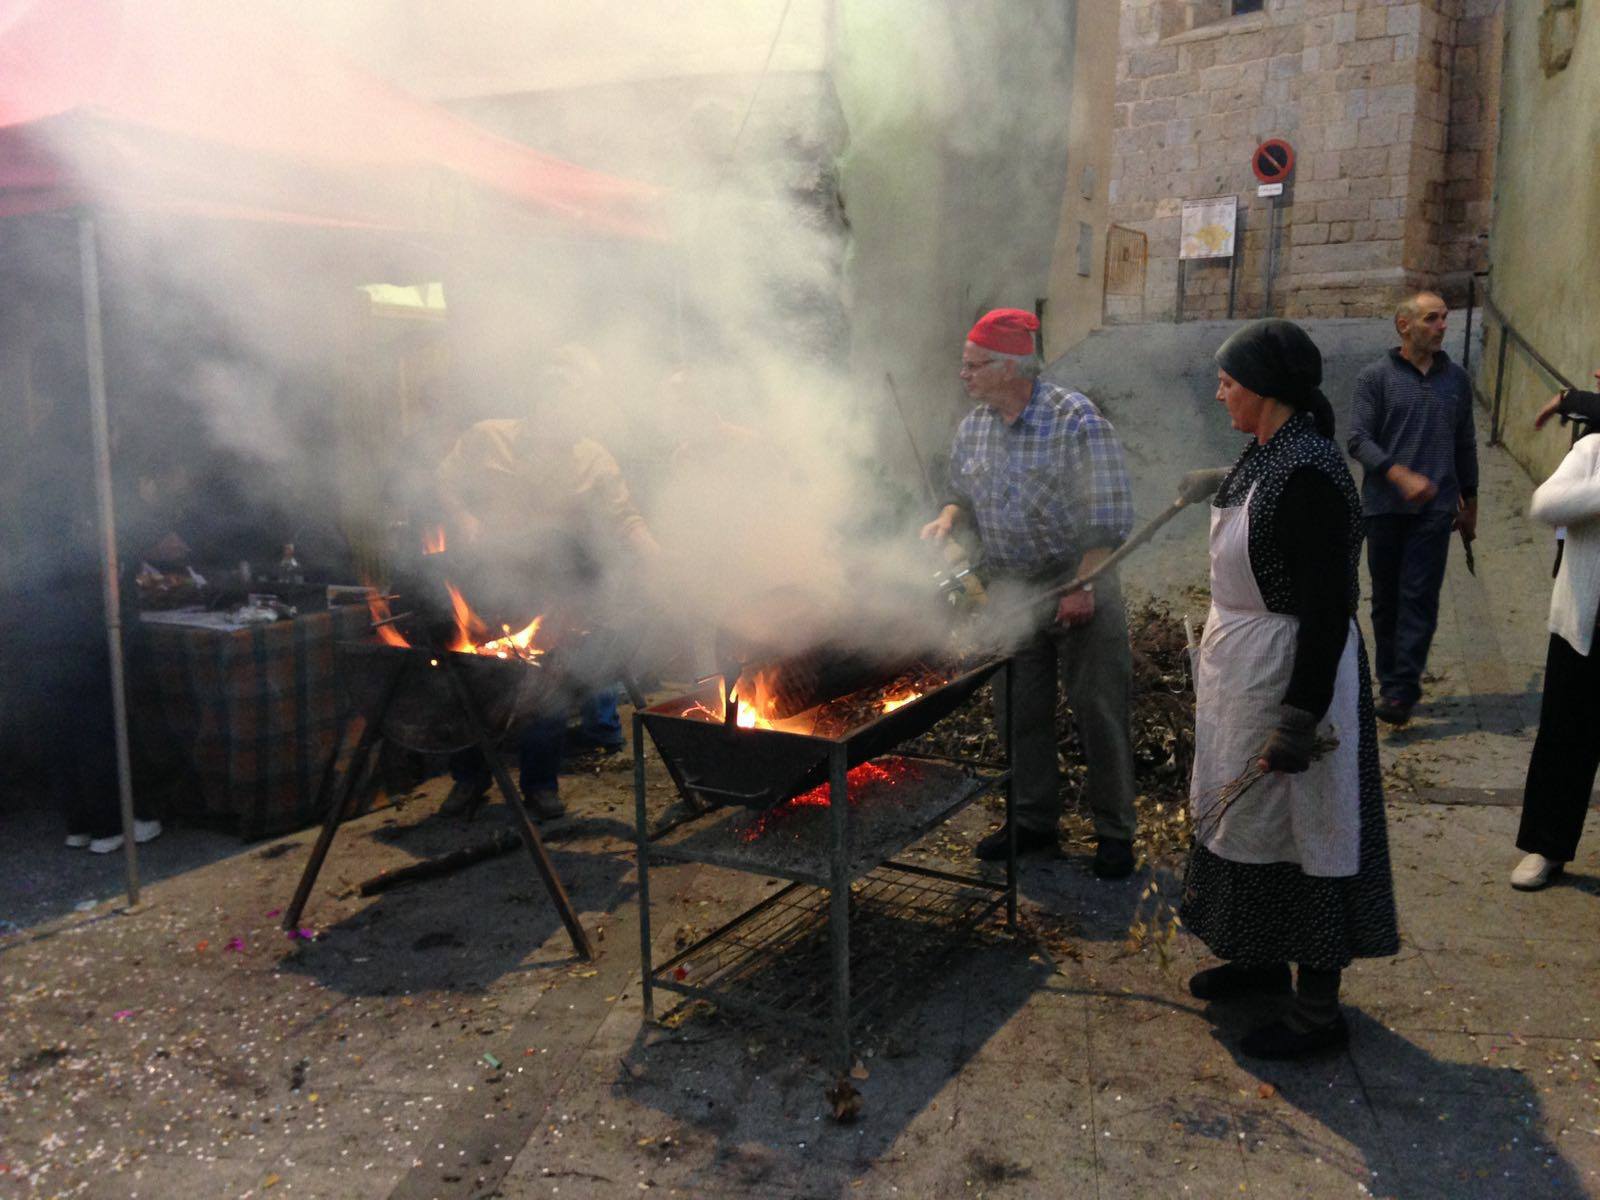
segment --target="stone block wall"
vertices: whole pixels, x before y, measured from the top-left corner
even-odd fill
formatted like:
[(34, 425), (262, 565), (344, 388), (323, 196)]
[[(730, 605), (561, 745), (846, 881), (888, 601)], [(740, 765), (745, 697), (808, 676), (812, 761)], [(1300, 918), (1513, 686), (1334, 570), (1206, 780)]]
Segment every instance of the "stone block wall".
[[(1149, 235), (1149, 259), (1142, 308), (1144, 319), (1173, 319), (1179, 311), (1179, 224), (1183, 199), (1232, 194), (1239, 196), (1237, 261), (1187, 262), (1181, 267), (1183, 318), (1226, 316), (1260, 316), (1268, 307), (1268, 272), (1273, 313), (1294, 316), (1367, 316), (1388, 312), (1402, 292), (1427, 285), (1464, 295), (1467, 274), (1481, 265), (1487, 231), (1498, 86), (1499, 0), (1267, 0), (1264, 12), (1238, 16), (1218, 0), (1123, 0), (1112, 163), (1111, 220)], [(1277, 202), (1258, 198), (1250, 164), (1253, 149), (1269, 136), (1286, 138), (1298, 156), (1292, 182)], [(1140, 303), (1113, 299), (1108, 307), (1113, 318), (1138, 319)]]

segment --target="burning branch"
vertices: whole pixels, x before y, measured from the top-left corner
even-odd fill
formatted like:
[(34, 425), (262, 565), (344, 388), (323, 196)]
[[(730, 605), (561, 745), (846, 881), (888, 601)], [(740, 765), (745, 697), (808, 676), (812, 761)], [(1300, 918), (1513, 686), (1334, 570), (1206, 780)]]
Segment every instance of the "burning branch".
[[(530, 665), (537, 665), (547, 649), (536, 642), (544, 620), (543, 616), (537, 616), (524, 628), (513, 631), (509, 625), (501, 624), (502, 636), (490, 638), (487, 624), (473, 611), (458, 588), (446, 583), (456, 624), (454, 636), (446, 649), (452, 652), (504, 659), (518, 658)], [(384, 645), (403, 649), (411, 647), (411, 643), (395, 625), (406, 615), (395, 616), (391, 614), (388, 597), (377, 588), (369, 586), (367, 602), (374, 632)]]

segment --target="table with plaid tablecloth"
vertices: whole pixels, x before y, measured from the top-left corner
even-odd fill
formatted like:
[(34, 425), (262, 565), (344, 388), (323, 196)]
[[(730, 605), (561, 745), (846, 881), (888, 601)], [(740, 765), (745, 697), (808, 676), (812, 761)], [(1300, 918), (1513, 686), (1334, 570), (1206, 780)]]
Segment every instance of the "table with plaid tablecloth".
[(245, 839), (271, 836), (315, 823), (317, 792), (348, 701), (336, 677), (335, 643), (364, 637), (371, 620), (364, 608), (346, 606), (270, 623), (242, 626), (217, 613), (155, 612), (142, 614), (130, 665), (130, 688), (141, 722), (171, 748), (187, 781), (168, 803), (177, 815), (232, 829)]

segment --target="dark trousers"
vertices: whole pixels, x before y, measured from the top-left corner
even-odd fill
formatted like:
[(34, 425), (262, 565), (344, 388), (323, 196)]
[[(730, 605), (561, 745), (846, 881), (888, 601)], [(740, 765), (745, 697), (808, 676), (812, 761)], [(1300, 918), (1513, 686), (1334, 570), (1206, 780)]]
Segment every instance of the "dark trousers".
[(56, 658), (36, 694), (42, 705), (37, 731), (53, 801), (64, 818), (68, 833), (103, 838), (121, 832), (113, 710), (110, 683), (109, 651), (104, 646), (104, 632), (90, 628), (85, 633), (83, 642), (65, 658)]
[[(558, 789), (568, 719), (564, 715), (536, 717), (524, 725), (517, 735), (519, 786), (525, 795)], [(624, 738), (617, 706), (616, 687), (607, 686), (586, 697), (580, 706), (580, 733), (595, 744), (620, 747)], [(489, 785), (489, 771), (481, 753), (474, 747), (453, 754), (450, 764), (452, 777), (459, 781)]]
[[(76, 587), (63, 587), (33, 611), (30, 635), (36, 653), (32, 663), (35, 745), (53, 799), (70, 833), (102, 838), (122, 833), (109, 650), (97, 580), (88, 580)], [(143, 820), (153, 816), (139, 790), (135, 790), (135, 815)]]
[[(1012, 668), (1015, 672), (1012, 759), (1015, 815), (1019, 829), (1055, 832), (1061, 815), (1056, 714), (1058, 687), (1064, 689), (1077, 728), (1087, 768), (1086, 792), (1097, 837), (1132, 840), (1136, 825), (1134, 764), (1129, 726), (1132, 663), (1124, 602), (1115, 576), (1103, 576), (1095, 583), (1096, 613), (1087, 625), (1070, 629), (1053, 624), (1054, 603), (1040, 617), (1046, 622), (1013, 650)], [(996, 722), (1004, 728), (1004, 694), (998, 688), (995, 694)], [(1005, 585), (993, 593), (999, 603)]]
[(1574, 859), (1600, 762), (1600, 654), (1581, 655), (1560, 636), (1550, 636), (1539, 728), (1528, 769), (1517, 847), (1562, 863)]
[(1421, 694), (1420, 682), (1437, 624), (1439, 598), (1452, 534), (1453, 516), (1448, 512), (1407, 515), (1376, 515), (1365, 519), (1367, 554), (1372, 589), (1371, 614), (1375, 645), (1375, 666), (1382, 697), (1404, 705), (1415, 705)]

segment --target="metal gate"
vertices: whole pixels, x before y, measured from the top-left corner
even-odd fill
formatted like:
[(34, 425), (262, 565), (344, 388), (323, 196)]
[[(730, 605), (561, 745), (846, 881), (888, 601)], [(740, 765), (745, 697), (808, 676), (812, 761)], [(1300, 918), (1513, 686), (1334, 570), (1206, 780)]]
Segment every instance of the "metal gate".
[(1110, 297), (1136, 298), (1138, 302), (1138, 319), (1142, 321), (1145, 314), (1145, 289), (1148, 247), (1148, 238), (1144, 232), (1120, 225), (1112, 225), (1108, 227), (1107, 237), (1102, 310), (1102, 324), (1108, 319)]

